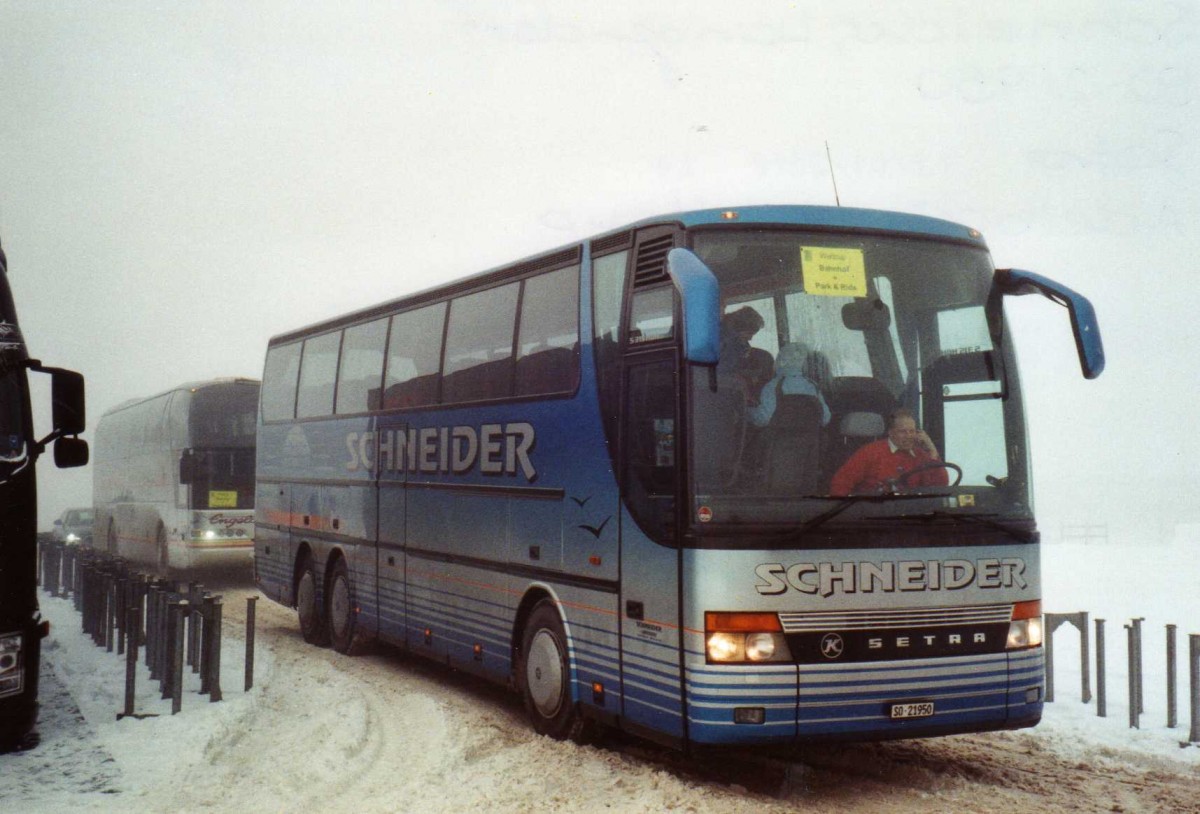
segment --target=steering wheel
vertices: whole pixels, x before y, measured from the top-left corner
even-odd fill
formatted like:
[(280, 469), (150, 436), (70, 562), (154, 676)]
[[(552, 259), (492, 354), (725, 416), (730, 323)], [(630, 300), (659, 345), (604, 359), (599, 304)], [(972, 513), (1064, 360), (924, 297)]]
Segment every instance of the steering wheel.
[(953, 470), (956, 474), (954, 481), (948, 485), (952, 487), (960, 485), (963, 475), (962, 468), (956, 464), (946, 461), (939, 460), (926, 463), (905, 472), (892, 479), (887, 480), (886, 485), (893, 487), (902, 487), (909, 478), (919, 473), (937, 469), (946, 469)]

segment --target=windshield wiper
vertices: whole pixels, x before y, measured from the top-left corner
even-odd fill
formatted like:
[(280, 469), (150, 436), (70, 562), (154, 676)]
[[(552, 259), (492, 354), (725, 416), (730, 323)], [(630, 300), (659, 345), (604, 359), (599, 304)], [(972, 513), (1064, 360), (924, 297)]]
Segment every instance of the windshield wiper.
[(960, 523), (969, 523), (983, 526), (1001, 531), (1022, 542), (1033, 542), (1037, 532), (1020, 528), (1012, 524), (992, 519), (995, 515), (961, 514), (939, 510), (935, 510), (918, 514), (900, 515), (887, 519), (924, 522), (932, 522), (944, 520)]
[(809, 499), (839, 501), (836, 505), (806, 521), (796, 529), (787, 532), (780, 537), (784, 540), (797, 539), (816, 529), (854, 505), (862, 502), (879, 503), (900, 500), (922, 499), (941, 496), (934, 494), (899, 494), (860, 494), (843, 497), (812, 495), (803, 496)]

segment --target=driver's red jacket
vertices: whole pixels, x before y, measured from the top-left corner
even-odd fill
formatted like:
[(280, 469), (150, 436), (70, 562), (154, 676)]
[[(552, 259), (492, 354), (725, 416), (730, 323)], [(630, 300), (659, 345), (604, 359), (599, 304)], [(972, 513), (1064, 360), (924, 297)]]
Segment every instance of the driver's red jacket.
[(944, 467), (935, 466), (905, 478), (900, 477), (905, 473), (936, 462), (924, 450), (916, 449), (909, 451), (893, 450), (888, 439), (884, 438), (867, 444), (856, 451), (842, 466), (833, 477), (830, 491), (832, 495), (868, 494), (880, 491), (889, 480), (893, 481), (895, 490), (908, 491), (922, 487), (946, 486), (949, 482), (947, 471)]

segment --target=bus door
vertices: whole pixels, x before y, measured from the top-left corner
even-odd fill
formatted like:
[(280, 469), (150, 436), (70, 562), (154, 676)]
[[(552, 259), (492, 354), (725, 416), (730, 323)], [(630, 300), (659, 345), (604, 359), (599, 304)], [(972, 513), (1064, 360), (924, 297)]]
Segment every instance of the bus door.
[(621, 518), (621, 595), (620, 599), (623, 695), (623, 717), (635, 731), (644, 727), (673, 741), (686, 737), (682, 696), (680, 604), (680, 550), (676, 542), (679, 499), (678, 410), (678, 363), (675, 349), (626, 356), (623, 436), (623, 499)]
[(377, 529), (372, 538), (377, 540), (378, 571), (377, 576), (377, 599), (379, 618), (379, 636), (395, 644), (404, 644), (407, 619), (406, 606), (406, 561), (407, 469), (405, 457), (407, 424), (379, 425), (376, 434), (374, 469), (376, 491)]

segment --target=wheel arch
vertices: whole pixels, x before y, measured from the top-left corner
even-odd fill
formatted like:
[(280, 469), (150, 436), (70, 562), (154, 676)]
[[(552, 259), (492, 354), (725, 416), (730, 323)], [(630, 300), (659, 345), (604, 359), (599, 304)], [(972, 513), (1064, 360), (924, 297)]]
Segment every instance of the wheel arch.
[(522, 641), (526, 624), (534, 608), (544, 600), (550, 601), (556, 609), (563, 627), (569, 653), (573, 653), (574, 645), (569, 622), (564, 611), (564, 606), (554, 590), (550, 586), (540, 583), (528, 586), (519, 604), (514, 619), (510, 638), (511, 644), (510, 658), (514, 686), (520, 688), (519, 666), (521, 658)]

